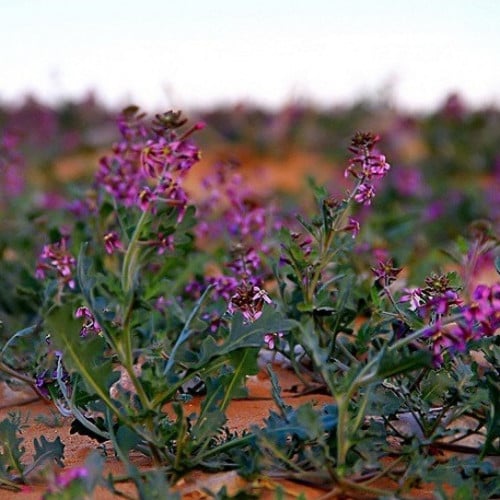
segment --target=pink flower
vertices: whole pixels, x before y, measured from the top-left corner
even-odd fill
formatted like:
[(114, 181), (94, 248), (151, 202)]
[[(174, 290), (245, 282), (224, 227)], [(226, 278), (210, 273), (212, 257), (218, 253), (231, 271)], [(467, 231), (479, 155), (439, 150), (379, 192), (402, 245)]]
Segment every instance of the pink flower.
[(348, 219), (348, 224), (341, 230), (348, 232), (352, 232), (352, 238), (354, 238), (359, 234), (360, 228), (360, 224), (358, 220), (353, 217), (349, 216)]
[(38, 260), (36, 268), (35, 275), (38, 279), (44, 279), (47, 271), (55, 271), (59, 282), (62, 286), (67, 285), (71, 288), (75, 288), (76, 285), (72, 275), (76, 265), (76, 260), (69, 251), (67, 247), (69, 236), (63, 236), (60, 241), (50, 244), (44, 246)]
[(95, 318), (92, 312), (85, 306), (81, 306), (76, 310), (75, 315), (76, 318), (84, 318), (84, 322), (82, 327), (80, 331), (80, 336), (85, 337), (90, 334), (99, 335), (102, 331), (101, 327)]
[(228, 312), (232, 314), (237, 311), (240, 311), (248, 322), (252, 322), (258, 319), (262, 314), (262, 310), (264, 303), (270, 304), (272, 302), (265, 290), (261, 289), (257, 286), (242, 285), (236, 289), (236, 293), (231, 298), (228, 307)]
[(405, 302), (409, 302), (409, 310), (415, 311), (423, 304), (422, 290), (417, 287), (413, 288), (405, 288), (403, 291), (406, 293), (400, 297), (399, 302), (403, 303)]
[(119, 250), (123, 251), (124, 249), (123, 245), (119, 238), (118, 234), (114, 231), (105, 234), (104, 238), (105, 250), (109, 255), (113, 254), (115, 250)]
[(273, 350), (276, 346), (276, 340), (278, 340), (284, 336), (285, 335), (281, 332), (277, 332), (273, 333), (269, 333), (265, 335), (264, 336), (264, 341), (267, 345), (268, 349)]
[(375, 191), (373, 185), (367, 183), (363, 183), (358, 186), (356, 193), (354, 196), (354, 200), (359, 203), (366, 205), (370, 205), (372, 200), (375, 195)]
[(84, 467), (75, 467), (68, 469), (61, 472), (56, 476), (55, 483), (58, 488), (62, 489), (68, 486), (72, 482), (77, 479), (88, 477), (88, 470)]

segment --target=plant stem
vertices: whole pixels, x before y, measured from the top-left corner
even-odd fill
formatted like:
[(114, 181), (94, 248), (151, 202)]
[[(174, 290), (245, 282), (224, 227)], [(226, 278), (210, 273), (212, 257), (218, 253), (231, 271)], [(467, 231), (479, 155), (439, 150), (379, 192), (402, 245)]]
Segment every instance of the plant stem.
[(129, 293), (134, 283), (138, 269), (137, 268), (137, 264), (139, 248), (139, 239), (149, 214), (147, 210), (142, 212), (141, 216), (138, 221), (131, 238), (125, 254), (122, 266), (122, 272), (121, 276), (122, 288), (126, 295)]

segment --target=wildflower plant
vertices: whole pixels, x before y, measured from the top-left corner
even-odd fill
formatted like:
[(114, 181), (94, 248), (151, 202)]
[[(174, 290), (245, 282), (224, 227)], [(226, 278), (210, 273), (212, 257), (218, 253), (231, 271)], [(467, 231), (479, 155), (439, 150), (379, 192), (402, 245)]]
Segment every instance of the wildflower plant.
[[(500, 454), (500, 344), (500, 284), (472, 284), (474, 270), (483, 259), (491, 259), (499, 240), (490, 233), (459, 241), (454, 257), (460, 273), (435, 271), (419, 282), (407, 282), (406, 264), (386, 248), (363, 261), (363, 239), (369, 231), (367, 211), (375, 210), (384, 179), (394, 171), (379, 149), (380, 136), (360, 131), (352, 137), (344, 174), (352, 183), (343, 196), (332, 196), (326, 187), (310, 182), (316, 210), (310, 217), (281, 218), (226, 167), (220, 165), (204, 183), (206, 196), (196, 208), (185, 188), (185, 179), (201, 158), (194, 137), (205, 127), (201, 122), (190, 126), (178, 111), (149, 118), (131, 106), (118, 119), (120, 138), (99, 163), (91, 192), (69, 204), (64, 224), (50, 228), (36, 264), (34, 293), (39, 311), (35, 324), (14, 334), (0, 351), (0, 370), (30, 383), (40, 395), (53, 402), (62, 414), (74, 418), (71, 431), (91, 436), (100, 442), (110, 441), (142, 498), (153, 498), (191, 468), (217, 469), (236, 467), (249, 477), (260, 472), (330, 486), (330, 495), (353, 494), (387, 496), (390, 492), (373, 485), (380, 478), (394, 481), (396, 493), (404, 495), (421, 479), (463, 487), (465, 475), (480, 496), (499, 493), (498, 477), (486, 458)], [(259, 353), (264, 347), (286, 357), (308, 391), (325, 393), (330, 401), (319, 409), (311, 403), (293, 407), (285, 402), (277, 375), (268, 367), (276, 408), (261, 426), (255, 425), (240, 435), (227, 429), (226, 409), (233, 398), (244, 396), (246, 376), (257, 373)], [(116, 483), (99, 477), (102, 459), (93, 454), (84, 465), (50, 476), (47, 498), (89, 494), (98, 483), (119, 494)], [(44, 340), (27, 375), (2, 361), (14, 345), (36, 335)], [(3, 424), (16, 463), (7, 462), (5, 448), (0, 446), (1, 483), (13, 488), (13, 468), (25, 480), (19, 461), (19, 440), (8, 422)], [(450, 472), (438, 459), (443, 451), (471, 452), (471, 461)], [(147, 456), (157, 468), (152, 472), (139, 471), (128, 457), (132, 450)], [(201, 398), (197, 413), (185, 407), (195, 393)], [(59, 448), (60, 442), (43, 442), (42, 448)], [(474, 425), (464, 429), (461, 418), (465, 415)], [(478, 438), (479, 445), (463, 444), (469, 438)]]
[[(128, 464), (128, 452), (133, 449), (146, 454), (173, 478), (198, 465), (208, 468), (219, 468), (233, 464), (231, 449), (249, 445), (249, 437), (232, 435), (225, 431), (225, 410), (233, 397), (244, 393), (245, 377), (257, 371), (257, 354), (267, 332), (287, 331), (291, 324), (271, 307), (268, 295), (250, 280), (250, 270), (255, 260), (238, 254), (231, 264), (235, 274), (245, 280), (234, 290), (220, 315), (229, 314), (224, 321), (213, 322), (209, 299), (215, 291), (215, 283), (207, 283), (199, 295), (194, 296), (186, 290), (194, 276), (201, 274), (206, 257), (194, 245), (195, 212), (183, 187), (183, 179), (201, 155), (190, 136), (204, 126), (199, 123), (187, 129), (181, 114), (171, 112), (158, 116), (150, 123), (135, 108), (126, 110), (119, 120), (121, 138), (113, 147), (111, 154), (102, 159), (96, 175), (95, 190), (85, 212), (77, 214), (72, 226), (54, 232), (54, 241), (43, 246), (35, 276), (46, 283), (45, 300), (42, 314), (47, 346), (44, 368), (38, 372), (36, 385), (39, 392), (52, 399), (64, 415), (73, 416), (78, 423), (76, 432), (86, 433), (100, 440), (111, 440), (119, 457)], [(185, 414), (184, 403), (190, 399), (189, 386), (201, 383), (206, 390), (199, 414)], [(139, 476), (134, 476), (139, 490), (142, 483)], [(165, 404), (171, 405), (172, 412), (165, 411)]]
[[(330, 481), (338, 493), (349, 490), (378, 495), (388, 493), (370, 486), (373, 466), (377, 477), (394, 474), (381, 462), (389, 435), (401, 442), (401, 452), (396, 454), (396, 463), (406, 463), (405, 474), (411, 476), (410, 460), (417, 460), (428, 472), (437, 462), (416, 455), (415, 443), (429, 447), (429, 453), (436, 449), (460, 449), (459, 441), (474, 433), (483, 434), (483, 447), (478, 454), (498, 453), (498, 421), (496, 397), (500, 375), (497, 370), (498, 342), (493, 336), (499, 327), (496, 300), (498, 286), (479, 285), (472, 294), (470, 303), (460, 296), (461, 285), (455, 274), (434, 274), (425, 279), (425, 287), (402, 290), (397, 288), (397, 280), (402, 270), (392, 259), (378, 261), (371, 269), (372, 283), (368, 288), (366, 274), (357, 274), (352, 263), (354, 243), (361, 226), (352, 214), (358, 204), (370, 205), (375, 195), (374, 181), (381, 179), (390, 169), (385, 157), (374, 150), (378, 137), (358, 132), (353, 138), (350, 150), (353, 154), (345, 173), (354, 177), (354, 185), (341, 200), (333, 199), (324, 188), (313, 186), (319, 213), (307, 221), (299, 215), (300, 231), (281, 230), (282, 254), (276, 270), (282, 310), (296, 321), (296, 327), (286, 334), (281, 352), (289, 356), (296, 370), (300, 372), (296, 346), (302, 350), (301, 361), (308, 360), (313, 377), (331, 394), (334, 406), (327, 406), (319, 413), (308, 407), (292, 408), (283, 403), (278, 385), (274, 392), (280, 412), (270, 417), (264, 430), (258, 431), (264, 456), (274, 456), (274, 466), (288, 468), (292, 477), (305, 478), (311, 468), (322, 470), (318, 482)], [(476, 363), (467, 364), (469, 350), (481, 349), (486, 356), (488, 368), (485, 375)], [(476, 420), (475, 432), (457, 428), (456, 421), (466, 413)], [(390, 421), (407, 418), (412, 421), (404, 434)], [(278, 424), (289, 428), (288, 438), (273, 431)], [(411, 486), (413, 479), (399, 482), (399, 491), (403, 492)], [(490, 468), (489, 487), (499, 488)], [(293, 430), (298, 424), (303, 434)], [(477, 391), (477, 385), (489, 387)]]

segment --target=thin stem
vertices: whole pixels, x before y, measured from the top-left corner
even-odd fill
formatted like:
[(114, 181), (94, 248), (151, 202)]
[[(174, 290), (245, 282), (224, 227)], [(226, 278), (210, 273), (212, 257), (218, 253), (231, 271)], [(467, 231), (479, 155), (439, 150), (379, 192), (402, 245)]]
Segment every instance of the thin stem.
[(139, 245), (138, 246), (139, 239), (148, 216), (149, 212), (145, 209), (142, 213), (133, 233), (125, 254), (122, 266), (122, 288), (125, 293), (128, 293), (132, 287), (138, 270), (134, 268), (137, 262)]
[(0, 370), (8, 375), (28, 384), (32, 387), (33, 387), (34, 382), (35, 382), (33, 378), (26, 375), (20, 373), (10, 367), (2, 361), (0, 361)]
[(390, 287), (384, 286), (383, 289), (386, 295), (391, 303), (397, 314), (397, 317), (403, 321), (405, 321), (405, 316), (403, 312), (401, 311), (394, 298), (389, 288)]

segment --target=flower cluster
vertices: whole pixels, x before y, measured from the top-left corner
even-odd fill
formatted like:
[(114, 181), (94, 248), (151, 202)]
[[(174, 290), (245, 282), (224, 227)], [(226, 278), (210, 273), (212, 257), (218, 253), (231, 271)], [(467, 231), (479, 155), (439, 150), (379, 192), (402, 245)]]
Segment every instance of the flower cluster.
[[(408, 291), (399, 301), (411, 303), (410, 308), (420, 314), (434, 317), (429, 326), (423, 333), (423, 337), (430, 339), (432, 345), (433, 363), (436, 368), (442, 366), (445, 352), (465, 352), (469, 342), (494, 335), (500, 327), (500, 283), (491, 286), (483, 285), (478, 285), (472, 295), (472, 301), (467, 304), (463, 304), (456, 291), (451, 287), (447, 278), (441, 275), (433, 275), (426, 280), (427, 285), (424, 289), (415, 288)], [(452, 323), (446, 323), (445, 318), (450, 311), (452, 307), (456, 307), (456, 311), (459, 316), (457, 320)]]
[(375, 190), (373, 180), (383, 178), (390, 168), (384, 155), (379, 153), (375, 148), (376, 143), (380, 140), (380, 137), (371, 133), (357, 132), (352, 139), (349, 150), (355, 155), (349, 159), (349, 164), (344, 174), (346, 178), (350, 174), (359, 180), (353, 195), (355, 201), (361, 204), (370, 205), (372, 200), (375, 195)]
[[(264, 302), (271, 301), (262, 287), (262, 255), (270, 251), (265, 242), (273, 214), (272, 210), (266, 209), (258, 202), (255, 195), (245, 185), (241, 176), (232, 171), (233, 164), (218, 164), (214, 174), (203, 179), (203, 186), (207, 196), (201, 204), (200, 212), (203, 216), (198, 229), (198, 237), (202, 239), (209, 235), (212, 239), (216, 236), (225, 236), (234, 242), (231, 252), (231, 258), (225, 265), (230, 272), (210, 277), (207, 281), (214, 286), (216, 296), (228, 301), (228, 312), (241, 311), (247, 320), (254, 320), (259, 316)], [(195, 285), (190, 284), (189, 289), (194, 291)]]
[(99, 335), (102, 331), (101, 327), (90, 310), (85, 306), (80, 306), (75, 313), (75, 318), (83, 318), (84, 322), (80, 331), (80, 337), (86, 337), (90, 334), (95, 335)]
[(231, 298), (228, 307), (228, 312), (232, 314), (237, 311), (241, 312), (248, 322), (252, 322), (256, 320), (261, 316), (264, 303), (271, 304), (272, 302), (266, 291), (256, 286), (252, 286), (245, 282), (238, 286), (235, 292)]
[(472, 302), (463, 308), (463, 321), (458, 324), (454, 329), (455, 334), (461, 334), (464, 340), (475, 339), (492, 336), (500, 327), (500, 282), (490, 286), (482, 284), (477, 286), (472, 295)]
[(66, 285), (73, 290), (75, 287), (75, 281), (73, 275), (76, 264), (76, 260), (69, 250), (68, 247), (69, 236), (63, 235), (61, 239), (57, 242), (50, 244), (44, 246), (38, 260), (35, 275), (38, 279), (45, 279), (47, 271), (55, 271), (61, 288)]
[(136, 206), (145, 211), (149, 209), (154, 210), (155, 202), (162, 202), (179, 207), (181, 217), (187, 204), (187, 196), (182, 186), (182, 179), (189, 170), (200, 158), (199, 149), (188, 139), (192, 133), (203, 128), (204, 123), (198, 123), (179, 137), (177, 129), (186, 123), (180, 117), (180, 113), (169, 112), (156, 116), (151, 125), (146, 125), (143, 114), (139, 114), (137, 108), (131, 107), (124, 111), (117, 123), (123, 139), (113, 145), (112, 154), (102, 158), (96, 177), (96, 182), (115, 198), (118, 203), (128, 207)]
[(451, 308), (455, 306), (460, 306), (462, 302), (458, 294), (457, 289), (452, 286), (448, 277), (444, 275), (433, 274), (425, 279), (426, 287), (405, 289), (405, 294), (400, 298), (399, 302), (410, 302), (410, 310), (417, 311), (421, 317), (432, 315), (442, 316), (448, 314)]

